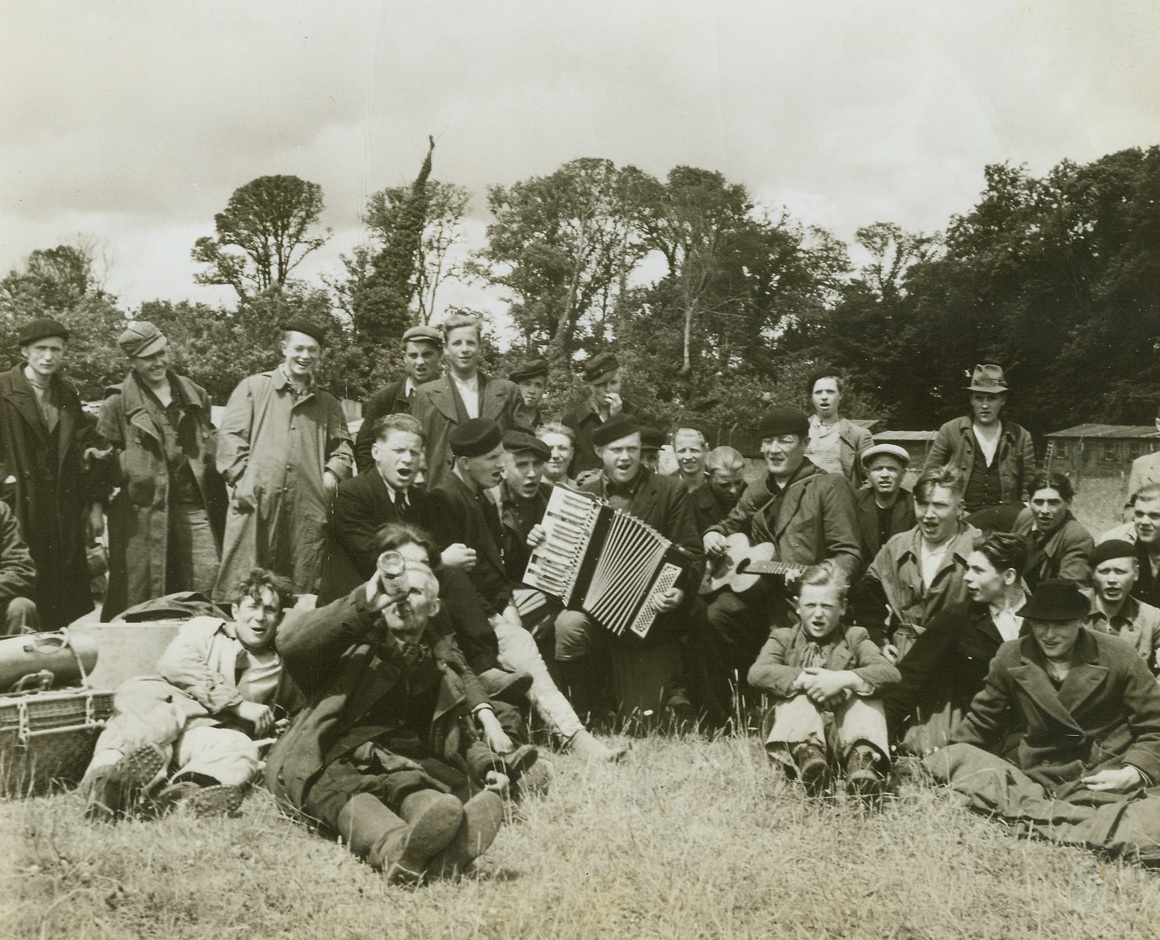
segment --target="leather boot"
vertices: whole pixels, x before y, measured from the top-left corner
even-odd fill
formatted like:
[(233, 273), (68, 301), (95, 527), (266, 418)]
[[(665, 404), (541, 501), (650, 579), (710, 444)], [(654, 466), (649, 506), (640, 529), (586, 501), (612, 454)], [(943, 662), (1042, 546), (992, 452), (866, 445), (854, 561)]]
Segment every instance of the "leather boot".
[(429, 790), (413, 794), (405, 799), (402, 807), (402, 819), (370, 793), (355, 794), (343, 807), (338, 816), (338, 831), (353, 854), (366, 860), (373, 867), (382, 871), (390, 884), (416, 884), (422, 880), (428, 860), (454, 837), (462, 821), (463, 813), (461, 804), (454, 797)]
[(476, 794), (463, 806), (464, 816), (461, 826), (449, 844), (429, 861), (427, 871), (433, 877), (451, 877), (461, 874), (492, 844), (503, 822), (504, 811), (502, 798), (494, 792), (485, 790)]

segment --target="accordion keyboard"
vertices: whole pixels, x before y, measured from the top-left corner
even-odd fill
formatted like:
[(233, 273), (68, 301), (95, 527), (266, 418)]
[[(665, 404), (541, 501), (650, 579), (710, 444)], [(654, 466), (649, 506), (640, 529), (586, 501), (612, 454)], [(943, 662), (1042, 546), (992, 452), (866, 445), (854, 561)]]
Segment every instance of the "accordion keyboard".
[(558, 486), (553, 488), (541, 525), (545, 532), (545, 541), (531, 553), (523, 580), (525, 584), (562, 599), (566, 606), (570, 603), (578, 574), (601, 505), (591, 498)]

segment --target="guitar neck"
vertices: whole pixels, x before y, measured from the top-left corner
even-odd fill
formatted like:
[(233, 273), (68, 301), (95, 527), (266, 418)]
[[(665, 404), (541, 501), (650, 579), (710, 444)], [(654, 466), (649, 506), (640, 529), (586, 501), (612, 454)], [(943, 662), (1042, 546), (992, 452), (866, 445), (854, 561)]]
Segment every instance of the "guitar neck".
[(752, 561), (744, 566), (744, 574), (793, 575), (800, 573), (802, 566), (790, 563), (771, 561)]

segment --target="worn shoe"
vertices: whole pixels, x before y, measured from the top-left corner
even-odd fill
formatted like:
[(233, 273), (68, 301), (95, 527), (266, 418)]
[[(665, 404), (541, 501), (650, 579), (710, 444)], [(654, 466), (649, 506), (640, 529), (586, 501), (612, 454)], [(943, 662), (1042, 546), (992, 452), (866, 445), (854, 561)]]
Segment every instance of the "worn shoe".
[(827, 759), (823, 750), (817, 745), (807, 743), (799, 745), (793, 749), (792, 755), (799, 779), (809, 794), (815, 795), (825, 790), (829, 783), (829, 768)]
[(550, 761), (540, 758), (536, 763), (522, 773), (515, 785), (512, 795), (512, 800), (519, 801), (531, 796), (543, 796), (547, 794), (555, 775), (555, 769)]
[(846, 770), (846, 788), (848, 793), (867, 801), (872, 801), (881, 797), (885, 789), (884, 757), (875, 749), (864, 745), (858, 745), (852, 750), (847, 759)]
[(578, 757), (591, 762), (618, 762), (624, 757), (628, 750), (627, 745), (616, 748), (610, 748), (594, 737), (589, 731), (583, 729), (571, 737), (568, 742), (569, 750)]
[(122, 756), (116, 763), (98, 768), (86, 777), (81, 787), (86, 799), (85, 815), (87, 819), (110, 821), (126, 818), (137, 809), (144, 788), (156, 780), (168, 763), (168, 755), (163, 749), (153, 745), (146, 745)]
[[(409, 824), (406, 828), (390, 835), (388, 843), (380, 849), (383, 873), (389, 884), (417, 884), (423, 880), (430, 861), (457, 837), (465, 821), (465, 808), (456, 797), (433, 790), (422, 790), (407, 797), (400, 808), (402, 817)], [(502, 817), (502, 800), (493, 794), (500, 805)]]
[(502, 824), (504, 814), (502, 797), (491, 791), (480, 791), (463, 806), (464, 814), (463, 821), (453, 840), (429, 861), (426, 871), (430, 876), (448, 878), (464, 873), (470, 866), (494, 841)]

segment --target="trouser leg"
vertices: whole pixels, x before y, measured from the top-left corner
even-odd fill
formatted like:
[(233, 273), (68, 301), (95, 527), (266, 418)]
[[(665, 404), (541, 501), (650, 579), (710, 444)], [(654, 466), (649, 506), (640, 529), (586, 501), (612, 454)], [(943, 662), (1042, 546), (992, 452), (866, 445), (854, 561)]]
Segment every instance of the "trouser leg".
[(169, 521), (166, 587), (167, 592), (196, 591), (207, 594), (212, 592), (218, 573), (220, 558), (207, 512), (201, 505), (180, 503), (171, 507), (169, 511)]
[(759, 617), (754, 608), (731, 591), (725, 591), (714, 599), (708, 608), (707, 616), (696, 618), (690, 624), (691, 661), (696, 667), (692, 678), (697, 699), (712, 721), (722, 721), (734, 713), (734, 690), (745, 685), (745, 676), (769, 634), (768, 620)]
[(252, 739), (242, 732), (232, 729), (207, 726), (188, 729), (176, 742), (174, 758), (175, 774), (196, 774), (214, 779), (225, 786), (243, 786), (256, 776), (259, 764), (258, 747)]
[(505, 668), (511, 670), (521, 670), (531, 675), (533, 680), (529, 695), (531, 702), (543, 719), (565, 738), (570, 738), (583, 729), (583, 725), (572, 706), (553, 680), (533, 638), (527, 631), (501, 616), (496, 619), (495, 630), (499, 648), (499, 663)]
[(41, 628), (39, 615), (35, 604), (31, 599), (23, 597), (15, 597), (10, 599), (4, 607), (3, 614), (4, 635), (9, 636), (38, 632)]
[(889, 756), (889, 740), (883, 703), (880, 699), (852, 696), (834, 711), (836, 722), (836, 734), (839, 754), (843, 759), (855, 744), (867, 744), (872, 746), (885, 757)]

